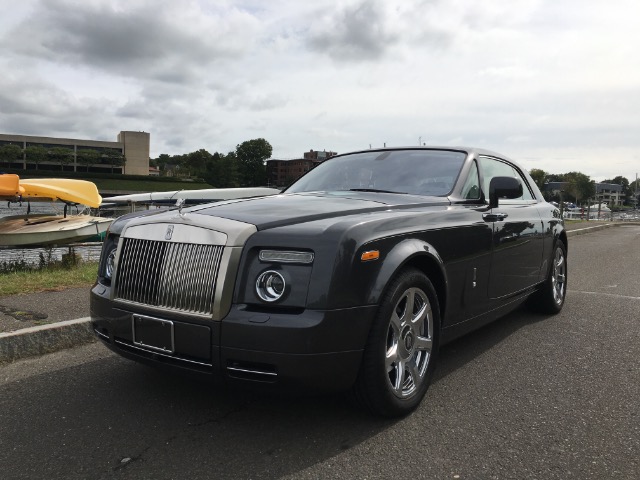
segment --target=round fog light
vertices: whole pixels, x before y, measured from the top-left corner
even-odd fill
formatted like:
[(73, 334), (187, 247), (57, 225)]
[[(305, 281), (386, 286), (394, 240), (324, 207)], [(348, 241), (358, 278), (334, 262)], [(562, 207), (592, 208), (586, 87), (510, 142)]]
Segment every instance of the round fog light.
[(281, 274), (272, 270), (263, 272), (257, 279), (256, 284), (256, 293), (261, 299), (267, 302), (271, 302), (276, 301), (282, 297), (284, 293), (286, 284), (284, 279)]

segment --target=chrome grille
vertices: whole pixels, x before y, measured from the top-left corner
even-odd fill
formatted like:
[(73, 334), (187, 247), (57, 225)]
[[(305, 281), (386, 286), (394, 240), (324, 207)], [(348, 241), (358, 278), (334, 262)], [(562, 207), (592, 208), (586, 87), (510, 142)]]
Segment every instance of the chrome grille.
[(208, 315), (212, 313), (215, 286), (223, 250), (222, 246), (216, 245), (181, 243), (148, 240), (133, 238), (123, 238), (123, 244), (117, 268), (115, 286), (115, 298), (136, 303), (191, 313)]

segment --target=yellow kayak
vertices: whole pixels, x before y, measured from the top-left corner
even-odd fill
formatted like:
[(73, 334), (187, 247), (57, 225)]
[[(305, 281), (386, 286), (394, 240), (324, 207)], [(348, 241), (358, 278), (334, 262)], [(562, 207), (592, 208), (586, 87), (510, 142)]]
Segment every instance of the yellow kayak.
[(24, 187), (20, 187), (20, 183), (19, 176), (14, 174), (4, 174), (0, 176), (0, 197), (12, 198), (21, 196), (24, 192)]
[(94, 183), (89, 181), (73, 179), (21, 179), (20, 186), (25, 190), (21, 194), (23, 200), (36, 199), (48, 199), (80, 204), (95, 208), (99, 207), (102, 200)]

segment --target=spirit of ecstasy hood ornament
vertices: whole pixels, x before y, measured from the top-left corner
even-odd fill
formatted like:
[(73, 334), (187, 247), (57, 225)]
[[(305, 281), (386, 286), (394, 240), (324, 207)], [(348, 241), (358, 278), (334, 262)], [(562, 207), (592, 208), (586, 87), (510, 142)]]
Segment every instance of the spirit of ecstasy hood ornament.
[(185, 203), (185, 199), (183, 198), (181, 198), (176, 201), (176, 205), (178, 208), (178, 212), (180, 216), (184, 216), (185, 215), (183, 212), (183, 207)]

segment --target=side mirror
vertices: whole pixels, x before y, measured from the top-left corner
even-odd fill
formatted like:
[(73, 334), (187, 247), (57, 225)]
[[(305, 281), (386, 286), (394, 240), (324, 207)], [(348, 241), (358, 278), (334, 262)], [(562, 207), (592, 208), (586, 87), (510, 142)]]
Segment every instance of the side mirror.
[(519, 179), (512, 177), (495, 177), (491, 179), (489, 189), (489, 202), (490, 208), (496, 208), (498, 205), (498, 199), (501, 198), (512, 199), (521, 197), (523, 194), (523, 188)]

